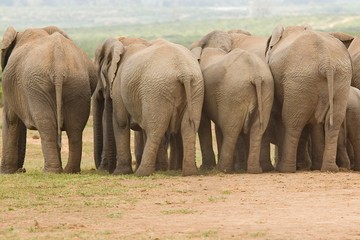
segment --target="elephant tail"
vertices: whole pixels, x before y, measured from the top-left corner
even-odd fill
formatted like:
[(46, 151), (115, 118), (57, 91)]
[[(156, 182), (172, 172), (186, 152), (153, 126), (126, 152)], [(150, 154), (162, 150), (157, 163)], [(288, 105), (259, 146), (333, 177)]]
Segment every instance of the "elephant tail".
[[(58, 139), (57, 138), (58, 148), (61, 149), (61, 137), (62, 115), (62, 104), (63, 86), (64, 80), (66, 76), (66, 71), (67, 70), (63, 69), (62, 64), (57, 64), (55, 63), (54, 70), (55, 73), (53, 81), (55, 87), (56, 105), (56, 115)], [(64, 37), (58, 37), (62, 34), (58, 33), (53, 33), (55, 39), (54, 44), (54, 54), (55, 62), (63, 62), (64, 61), (65, 51), (63, 47), (62, 38)]]
[(56, 100), (56, 104), (57, 128), (58, 138), (57, 140), (59, 149), (61, 149), (61, 128), (62, 122), (61, 118), (62, 112), (61, 113), (62, 107), (62, 95), (63, 83), (62, 79), (57, 79), (61, 81), (55, 81), (55, 90)]
[(263, 81), (261, 77), (254, 79), (254, 83), (256, 90), (257, 100), (258, 104), (259, 118), (260, 124), (260, 128), (263, 132), (264, 123), (263, 125), (263, 113), (262, 90), (262, 85)]
[(334, 105), (333, 101), (334, 95), (334, 70), (331, 66), (330, 63), (329, 65), (323, 68), (320, 65), (320, 72), (322, 72), (323, 76), (325, 76), (327, 80), (329, 104), (329, 117), (330, 127), (334, 126), (333, 125), (333, 121)]
[(334, 79), (334, 75), (333, 68), (329, 68), (326, 72), (327, 76), (328, 89), (329, 93), (328, 92), (329, 97), (330, 115), (330, 127), (334, 126), (333, 125), (333, 115), (334, 111), (333, 96), (334, 95), (333, 91)]
[(177, 77), (183, 85), (185, 90), (186, 99), (187, 103), (187, 111), (188, 109), (189, 120), (193, 128), (195, 129), (195, 124), (193, 116), (192, 101), (191, 86), (191, 82), (193, 78), (188, 76), (181, 75)]

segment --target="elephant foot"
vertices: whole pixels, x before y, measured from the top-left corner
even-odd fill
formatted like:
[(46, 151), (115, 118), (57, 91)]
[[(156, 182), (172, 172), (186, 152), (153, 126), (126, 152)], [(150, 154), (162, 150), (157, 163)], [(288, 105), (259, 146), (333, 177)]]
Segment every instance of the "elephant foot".
[(261, 166), (263, 172), (270, 172), (274, 171), (275, 167), (274, 169), (274, 166), (269, 164), (270, 165)]
[(74, 167), (66, 166), (64, 169), (64, 173), (70, 173), (68, 174), (73, 173), (80, 173), (81, 170), (80, 167)]
[(168, 164), (166, 163), (158, 163), (160, 164), (156, 164), (156, 171), (164, 171), (168, 170)]
[(339, 165), (340, 172), (341, 171), (346, 171), (351, 169), (350, 164), (343, 164)]
[(342, 172), (350, 172), (351, 170), (349, 168), (339, 167), (339, 171)]
[(338, 172), (339, 170), (338, 166), (336, 165), (330, 165), (326, 166), (322, 166), (321, 171), (324, 172)]
[(1, 172), (0, 170), (1, 174), (12, 174), (17, 172), (19, 170), (16, 168), (11, 168), (1, 167)]
[(63, 172), (63, 168), (61, 167), (45, 167), (44, 170), (44, 172), (49, 173), (61, 173)]
[(317, 165), (312, 165), (310, 169), (313, 170), (321, 170), (321, 166)]
[(276, 171), (283, 173), (295, 173), (296, 171), (296, 167), (295, 165), (291, 166), (285, 166), (280, 164), (280, 166), (279, 164), (276, 168)]
[(140, 165), (140, 167), (136, 170), (135, 175), (138, 176), (149, 176), (154, 173), (154, 169), (147, 168), (143, 167)]
[(224, 164), (218, 164), (216, 168), (218, 168), (216, 169), (224, 173), (233, 173), (234, 171), (233, 167), (222, 165)]
[(121, 166), (116, 167), (116, 168), (112, 174), (116, 175), (120, 175), (133, 174), (133, 171), (131, 166)]
[(360, 166), (354, 166), (353, 169), (355, 171), (360, 171)]
[(26, 173), (26, 169), (24, 168), (21, 168), (17, 169), (16, 173)]
[(216, 163), (214, 158), (209, 158), (211, 159), (203, 159), (202, 162), (201, 169), (206, 170), (210, 170), (215, 168), (216, 167)]
[(253, 174), (258, 174), (263, 172), (262, 168), (259, 166), (258, 167), (254, 167), (248, 166), (247, 168), (247, 172)]
[(205, 170), (210, 170), (214, 169), (216, 165), (212, 165), (202, 164), (200, 167), (200, 169)]
[(199, 173), (196, 167), (194, 168), (189, 169), (184, 169), (182, 170), (182, 174), (183, 176), (187, 176), (198, 175)]

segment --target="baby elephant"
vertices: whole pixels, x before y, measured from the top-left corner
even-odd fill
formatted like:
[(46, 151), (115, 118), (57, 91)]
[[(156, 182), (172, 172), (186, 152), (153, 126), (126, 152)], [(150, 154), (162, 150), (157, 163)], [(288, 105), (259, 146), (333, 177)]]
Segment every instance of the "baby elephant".
[(203, 156), (203, 167), (209, 167), (214, 161), (211, 141), (210, 120), (212, 120), (220, 131), (217, 131), (217, 139), (220, 146), (219, 157), (217, 168), (221, 171), (226, 172), (232, 172), (234, 167), (234, 153), (237, 140), (241, 133), (249, 133), (249, 146), (247, 166), (248, 173), (259, 173), (263, 171), (260, 165), (260, 154), (262, 137), (269, 121), (273, 101), (274, 91), (274, 85), (272, 75), (269, 68), (263, 60), (253, 53), (238, 48), (231, 49), (231, 39), (228, 34), (222, 31), (213, 31), (197, 42), (192, 45), (192, 51), (200, 58), (200, 64), (203, 74), (205, 85), (204, 109), (202, 119), (199, 130), (199, 135)]
[(353, 170), (360, 171), (360, 90), (352, 86), (350, 89), (348, 101), (346, 111), (346, 115), (344, 123), (340, 130), (338, 142), (337, 153), (337, 164), (342, 168), (348, 169), (352, 168)]
[(49, 172), (63, 172), (60, 153), (61, 143), (61, 131), (65, 130), (69, 139), (69, 159), (64, 171), (71, 173), (80, 171), (80, 165), (82, 150), (82, 133), (89, 116), (91, 96), (96, 86), (97, 78), (95, 66), (82, 50), (59, 28), (51, 26), (51, 27), (28, 29), (22, 32), (18, 32), (10, 26), (4, 34), (1, 52), (1, 65), (3, 72), (2, 84), (4, 101), (3, 118), (3, 150), (1, 166), (1, 173), (13, 173), (22, 168), (25, 156), (26, 128), (39, 131), (45, 163), (44, 171)]

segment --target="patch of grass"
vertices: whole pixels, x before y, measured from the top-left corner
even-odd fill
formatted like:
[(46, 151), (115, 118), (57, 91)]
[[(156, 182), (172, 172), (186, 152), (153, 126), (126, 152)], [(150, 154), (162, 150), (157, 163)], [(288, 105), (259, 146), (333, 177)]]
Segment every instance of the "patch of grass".
[(204, 230), (206, 231), (193, 232), (187, 235), (187, 238), (190, 239), (221, 239), (219, 235), (218, 231), (214, 230)]
[(232, 193), (230, 190), (225, 190), (221, 192), (221, 194), (226, 195), (228, 195)]
[(252, 238), (262, 238), (267, 235), (266, 234), (265, 232), (250, 232), (252, 233), (248, 233), (248, 236)]
[(166, 215), (179, 214), (192, 214), (196, 212), (195, 210), (189, 209), (168, 209), (170, 210), (165, 210), (161, 212)]
[(223, 196), (210, 196), (208, 199), (209, 202), (214, 202), (215, 203), (220, 201), (224, 201), (227, 199)]
[(111, 213), (106, 216), (109, 218), (121, 218), (122, 217), (122, 213), (118, 212), (113, 212), (115, 213)]

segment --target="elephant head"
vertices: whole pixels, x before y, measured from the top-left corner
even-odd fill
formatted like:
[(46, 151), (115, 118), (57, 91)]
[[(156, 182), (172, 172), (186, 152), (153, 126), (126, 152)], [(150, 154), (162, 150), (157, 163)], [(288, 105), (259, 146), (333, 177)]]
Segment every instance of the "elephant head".
[(97, 71), (98, 79), (97, 89), (96, 90), (93, 97), (94, 145), (94, 155), (96, 167), (104, 170), (108, 170), (111, 174), (113, 172), (116, 166), (116, 148), (112, 123), (112, 112), (111, 89), (111, 85), (115, 78), (120, 63), (121, 55), (124, 51), (124, 46), (118, 39), (110, 38), (103, 43), (96, 51), (95, 56), (95, 63)]
[(252, 36), (253, 35), (249, 32), (241, 29), (236, 29), (227, 31), (229, 34), (243, 34), (248, 36)]
[(190, 47), (190, 49), (199, 61), (202, 50), (203, 49), (207, 47), (212, 48), (217, 48), (222, 50), (227, 53), (231, 51), (232, 49), (232, 40), (230, 34), (227, 32), (219, 30), (215, 30), (209, 33), (200, 40), (196, 42), (193, 43)]
[(105, 41), (101, 46), (101, 47), (96, 50), (95, 57), (95, 65), (96, 63), (99, 78), (101, 81), (99, 82), (102, 89), (106, 92), (111, 93), (111, 87), (116, 75), (117, 71), (119, 67), (121, 56), (124, 52), (125, 49), (123, 44), (119, 40), (114, 38), (110, 38)]
[[(306, 25), (304, 26), (292, 26), (285, 28), (282, 26), (278, 26), (273, 30), (272, 34), (269, 38), (268, 40), (265, 54), (267, 59), (269, 54), (272, 50), (281, 40), (281, 39), (285, 38), (289, 35), (294, 33), (308, 30), (312, 30), (311, 26)], [(334, 32), (329, 34), (341, 41), (345, 46), (347, 48), (349, 47), (354, 38), (353, 36), (344, 33), (338, 32)]]
[[(68, 35), (62, 30), (59, 28), (55, 26), (49, 26), (42, 28), (37, 28), (29, 29), (23, 32), (17, 32), (12, 26), (8, 27), (4, 34), (2, 42), (1, 53), (1, 64), (2, 70), (4, 70), (7, 64), (9, 58), (16, 45), (22, 40), (26, 42), (30, 41), (46, 34), (50, 35), (56, 32), (62, 34), (65, 38), (70, 39)], [(31, 32), (31, 34), (23, 34), (30, 32)]]
[(345, 46), (348, 49), (354, 39), (354, 36), (341, 32), (334, 32), (329, 34), (336, 38), (340, 40)]
[(55, 26), (48, 26), (43, 28), (41, 28), (45, 31), (50, 35), (51, 35), (56, 32), (57, 32), (63, 35), (65, 38), (70, 39), (70, 37), (61, 29)]
[(18, 34), (13, 27), (8, 27), (4, 34), (2, 42), (1, 53), (1, 63), (2, 71), (4, 71), (11, 53), (15, 46), (16, 40)]

